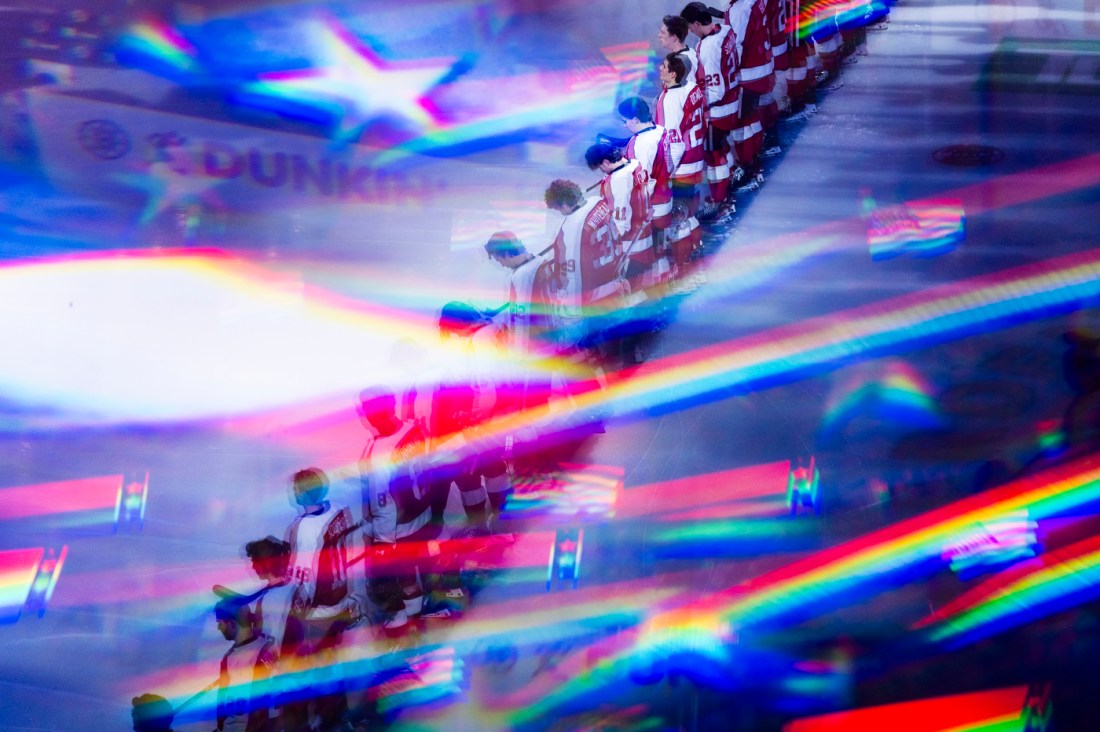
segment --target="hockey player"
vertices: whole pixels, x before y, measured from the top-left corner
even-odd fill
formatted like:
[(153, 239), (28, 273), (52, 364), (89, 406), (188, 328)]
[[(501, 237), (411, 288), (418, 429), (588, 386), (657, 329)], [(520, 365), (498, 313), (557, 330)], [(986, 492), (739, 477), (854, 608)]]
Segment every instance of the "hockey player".
[(706, 140), (704, 149), (706, 176), (710, 191), (705, 218), (722, 219), (733, 213), (731, 204), (727, 200), (729, 190), (731, 150), (727, 139), (734, 126), (739, 108), (739, 89), (737, 83), (737, 57), (736, 38), (729, 26), (718, 22), (723, 13), (699, 2), (691, 2), (680, 13), (692, 32), (701, 39), (696, 48), (704, 80), (707, 107)]
[(762, 96), (771, 92), (774, 85), (770, 30), (767, 23), (766, 0), (734, 0), (726, 12), (727, 21), (737, 36), (739, 65), (738, 80), (741, 90), (741, 101), (738, 120), (731, 134), (735, 155), (740, 169), (733, 174), (741, 183), (738, 192), (747, 192), (757, 189), (763, 181), (759, 157), (763, 144), (763, 126), (759, 107)]
[(701, 87), (705, 86), (703, 73), (696, 50), (687, 45), (686, 41), (689, 30), (687, 22), (681, 16), (667, 15), (662, 18), (662, 22), (657, 35), (659, 45), (668, 53), (676, 54), (685, 62), (687, 77), (691, 82)]
[[(373, 595), (384, 615), (383, 627), (388, 633), (399, 634), (424, 610), (424, 589), (418, 577), (427, 578), (432, 571), (427, 543), (440, 537), (440, 525), (431, 522), (431, 482), (420, 472), (427, 447), (426, 437), (416, 419), (399, 419), (396, 409), (396, 395), (385, 389), (365, 389), (359, 396), (358, 414), (371, 436), (359, 459), (360, 479), (363, 499), (364, 537), (370, 563), (367, 571), (371, 581)], [(395, 551), (398, 544), (409, 546), (408, 559), (401, 567), (385, 566), (395, 561)]]
[(171, 704), (162, 696), (146, 693), (132, 699), (132, 728), (134, 732), (173, 732), (172, 727), (175, 712)]
[(797, 121), (805, 119), (816, 113), (815, 73), (818, 62), (813, 41), (809, 36), (802, 38), (799, 33), (800, 3), (796, 0), (788, 0), (789, 33), (787, 50), (789, 57), (787, 74), (787, 94), (790, 100), (790, 113), (786, 120)]
[[(788, 95), (788, 72), (791, 67), (790, 60), (789, 45), (792, 0), (768, 0), (767, 4), (770, 41), (772, 51), (774, 84), (772, 95), (775, 105), (776, 123), (780, 111), (790, 111), (790, 99)], [(781, 153), (778, 142), (777, 127), (773, 122), (771, 135), (765, 123), (765, 151), (761, 154), (767, 158)]]
[(272, 639), (255, 631), (253, 627), (254, 618), (247, 603), (239, 599), (222, 599), (215, 606), (214, 611), (219, 632), (233, 644), (221, 659), (217, 696), (217, 730), (228, 732), (264, 732), (268, 729), (270, 698), (266, 685), (276, 663), (276, 654)]
[(631, 135), (625, 153), (627, 159), (638, 160), (647, 174), (650, 211), (652, 245), (647, 249), (639, 250), (636, 245), (630, 256), (631, 260), (628, 277), (640, 277), (640, 281), (632, 280), (632, 288), (637, 289), (637, 285), (646, 288), (662, 283), (668, 274), (668, 261), (664, 254), (664, 231), (671, 224), (672, 198), (670, 180), (672, 173), (672, 147), (668, 131), (653, 122), (648, 104), (639, 97), (631, 97), (619, 104), (618, 111)]
[(551, 327), (552, 299), (552, 262), (544, 256), (530, 253), (514, 233), (509, 231), (500, 231), (493, 234), (483, 248), (489, 258), (509, 271), (506, 295), (507, 305), (496, 320), (506, 343), (517, 357), (534, 356), (544, 351), (544, 337)]
[(258, 629), (274, 640), (274, 647), (281, 655), (287, 622), (291, 609), (296, 588), (289, 580), (290, 543), (272, 536), (268, 536), (262, 539), (248, 542), (245, 546), (245, 554), (249, 557), (254, 572), (265, 584), (258, 593), (253, 610)]
[[(359, 606), (349, 592), (348, 547), (353, 529), (350, 509), (339, 507), (327, 500), (329, 485), (328, 476), (318, 468), (306, 468), (292, 475), (293, 498), (302, 511), (288, 527), (287, 538), (291, 551), (288, 566), (288, 575), (294, 591), (283, 643), (282, 668), (310, 669), (310, 688), (321, 692), (313, 701), (314, 711), (324, 729), (337, 724), (346, 709), (346, 699), (335, 663), (343, 631), (359, 618)], [(304, 729), (309, 725), (309, 699), (285, 704), (282, 711), (287, 729)]]
[(458, 488), (467, 520), (466, 533), (485, 536), (490, 530), (490, 505), (500, 505), (510, 488), (504, 454), (506, 436), (482, 429), (495, 413), (498, 397), (499, 373), (490, 373), (485, 356), (495, 345), (496, 337), (487, 315), (463, 302), (450, 302), (443, 307), (439, 321), (440, 337), (459, 346), (459, 362), (450, 364), (448, 374), (439, 381), (433, 398), (431, 428), (433, 453), (454, 453), (462, 457), (457, 463), (448, 457), (452, 471), (443, 473), (448, 490), (452, 479)]
[(558, 289), (561, 321), (560, 336), (564, 347), (595, 345), (589, 336), (597, 334), (600, 324), (596, 311), (609, 305), (621, 292), (619, 273), (622, 244), (614, 222), (611, 206), (600, 196), (585, 197), (576, 183), (558, 178), (545, 190), (544, 199), (548, 208), (562, 214), (565, 218), (553, 243), (555, 284)]
[(652, 243), (650, 238), (648, 176), (644, 168), (635, 160), (624, 158), (619, 148), (605, 143), (598, 143), (589, 147), (585, 154), (585, 160), (590, 169), (601, 171), (605, 176), (600, 184), (600, 194), (612, 208), (614, 221), (626, 255), (650, 249)]
[(666, 234), (671, 252), (672, 277), (683, 277), (687, 272), (690, 257), (701, 242), (701, 234), (695, 214), (698, 208), (698, 186), (702, 180), (704, 170), (703, 147), (705, 99), (702, 89), (685, 81), (686, 70), (682, 60), (670, 53), (661, 63), (659, 74), (664, 87), (655, 104), (654, 115), (655, 122), (669, 131), (672, 151), (673, 174), (670, 181), (674, 202), (673, 221)]

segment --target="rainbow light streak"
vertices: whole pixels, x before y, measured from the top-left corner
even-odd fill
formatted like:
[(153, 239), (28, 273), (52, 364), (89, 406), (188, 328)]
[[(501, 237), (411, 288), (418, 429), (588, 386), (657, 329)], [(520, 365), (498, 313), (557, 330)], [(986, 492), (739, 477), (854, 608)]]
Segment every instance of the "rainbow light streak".
[(789, 460), (767, 463), (627, 488), (622, 491), (615, 515), (617, 520), (647, 517), (656, 517), (666, 522), (684, 522), (718, 517), (747, 518), (771, 518), (784, 510), (787, 484), (791, 465)]
[(796, 23), (798, 39), (802, 40), (809, 37), (822, 38), (830, 36), (843, 28), (857, 27), (875, 22), (888, 11), (885, 4), (879, 0), (809, 0), (803, 4), (796, 18), (791, 20)]
[(601, 48), (601, 52), (614, 68), (619, 77), (621, 87), (617, 97), (623, 98), (637, 94), (651, 71), (654, 67), (656, 54), (646, 40), (609, 46)]
[(131, 66), (144, 67), (156, 73), (176, 79), (194, 76), (202, 71), (201, 66), (198, 61), (196, 49), (175, 29), (159, 20), (150, 20), (130, 26), (119, 38), (114, 52), (120, 63)]
[(585, 523), (610, 519), (615, 515), (615, 506), (623, 489), (624, 469), (616, 466), (564, 464), (560, 473), (549, 480), (536, 482), (518, 481), (500, 517), (505, 520), (548, 519), (556, 523)]
[(144, 613), (186, 618), (209, 614), (216, 599), (210, 590), (215, 583), (251, 590), (259, 587), (260, 583), (241, 560), (226, 561), (195, 561), (169, 566), (162, 563), (130, 564), (123, 568), (100, 571), (70, 572), (62, 589), (53, 600), (53, 606), (69, 608), (130, 608)]
[(815, 548), (819, 535), (818, 523), (810, 521), (791, 521), (783, 509), (784, 518), (743, 520), (737, 519), (720, 519), (693, 521), (677, 526), (660, 527), (648, 530), (644, 538), (643, 549), (663, 558), (696, 558), (705, 557), (760, 556), (769, 553), (803, 551)]
[(105, 476), (6, 488), (0, 489), (0, 521), (19, 520), (24, 523), (29, 519), (47, 518), (49, 528), (62, 528), (91, 525), (110, 525), (112, 530), (117, 529), (120, 508), (122, 504), (123, 475), (110, 475)]
[[(464, 150), (466, 146), (476, 145), (479, 149), (488, 146), (487, 140), (517, 133), (530, 127), (544, 126), (604, 114), (614, 100), (620, 83), (618, 74), (611, 67), (599, 67), (584, 75), (573, 72), (545, 72), (488, 79), (465, 80), (453, 87), (460, 88), (463, 98), (480, 100), (469, 121), (458, 121), (462, 117), (456, 112), (454, 121), (400, 143), (381, 153), (374, 161), (380, 167), (391, 164), (411, 155), (442, 149)], [(500, 99), (495, 109), (486, 109), (485, 104)], [(503, 87), (509, 89), (509, 95), (501, 98), (500, 91)]]
[(1100, 595), (1100, 536), (1085, 540), (1018, 564), (996, 575), (914, 624), (913, 629), (923, 631), (923, 636), (931, 643), (957, 648), (1094, 599)]
[(1054, 517), (1094, 504), (1100, 499), (1100, 460), (1089, 457), (1053, 470), (1023, 479), (842, 544), (757, 578), (700, 603), (696, 609), (709, 608), (730, 620), (736, 619), (743, 626), (768, 622), (811, 604), (818, 612), (828, 599), (855, 599), (858, 589), (882, 591), (883, 581), (889, 576), (932, 560), (942, 565), (943, 547), (980, 524), (996, 523), (1024, 511), (1034, 520)]
[(34, 585), (45, 550), (41, 547), (0, 551), (0, 624), (13, 623), (19, 620), (24, 606), (27, 602)]
[(887, 590), (896, 580), (912, 578), (913, 570), (923, 566), (927, 570), (941, 564), (943, 546), (976, 523), (993, 521), (1023, 510), (1036, 520), (1071, 513), (1100, 501), (1100, 456), (1091, 456), (1043, 473), (1034, 475), (822, 551), (698, 601), (652, 616), (642, 628), (638, 643), (607, 655), (595, 667), (563, 684), (519, 715), (526, 721), (537, 719), (629, 676), (637, 649), (646, 649), (646, 638), (666, 639), (693, 628), (761, 626), (811, 613), (816, 615), (839, 602), (850, 602)]
[(413, 707), (436, 703), (461, 694), (464, 683), (465, 666), (452, 647), (441, 646), (418, 654), (409, 659), (409, 668), (416, 676), (403, 676), (404, 683), (391, 683), (379, 687), (378, 710), (386, 714)]
[(912, 366), (900, 360), (892, 360), (882, 364), (871, 364), (869, 369), (858, 369), (842, 381), (827, 400), (819, 432), (823, 438), (839, 435), (847, 424), (857, 417), (862, 415), (910, 426), (935, 427), (943, 425), (943, 419), (939, 414), (930, 383)]
[(783, 725), (782, 732), (879, 732), (887, 729), (893, 732), (988, 732), (1023, 732), (1027, 728), (1028, 716), (1027, 711), (1028, 687), (1014, 687), (932, 698), (833, 713), (796, 720)]
[(1011, 515), (988, 523), (980, 523), (968, 530), (955, 541), (945, 547), (941, 558), (949, 563), (951, 570), (966, 579), (984, 571), (1035, 556), (1037, 544), (1036, 532), (1037, 524), (1029, 519), (1026, 512), (1016, 512)]
[(68, 545), (63, 545), (59, 553), (53, 549), (48, 549), (38, 568), (26, 605), (37, 610), (39, 617), (43, 616), (56, 586), (68, 552)]
[(945, 199), (927, 199), (919, 203), (887, 207), (872, 213), (867, 222), (867, 239), (872, 259), (877, 261), (908, 253), (915, 257), (935, 257), (950, 251), (965, 238), (965, 214), (961, 201)]
[[(638, 622), (652, 606), (690, 597), (708, 572), (695, 570), (665, 575), (660, 585), (648, 578), (582, 589), (559, 596), (561, 603), (549, 608), (542, 596), (477, 606), (460, 623), (447, 629), (447, 646), (427, 644), (402, 652), (379, 655), (371, 643), (346, 643), (341, 647), (342, 675), (354, 686), (367, 686), (375, 698), (395, 697), (387, 705), (429, 704), (450, 694), (465, 672), (460, 657), (478, 658), (491, 644), (517, 644), (527, 649), (574, 640), (579, 646), (596, 634), (607, 633)], [(216, 662), (185, 664), (125, 680), (120, 689), (152, 689), (178, 706), (216, 675)], [(292, 672), (281, 676), (276, 692), (292, 693), (296, 690), (308, 690), (311, 696), (321, 678), (332, 678), (327, 666), (318, 670)], [(396, 672), (416, 663), (423, 664), (435, 689), (418, 690), (412, 680)], [(212, 718), (215, 701), (211, 698), (188, 708), (177, 722)], [(506, 709), (514, 705), (525, 706), (532, 695), (539, 695), (539, 686), (533, 685), (501, 700), (498, 705)]]

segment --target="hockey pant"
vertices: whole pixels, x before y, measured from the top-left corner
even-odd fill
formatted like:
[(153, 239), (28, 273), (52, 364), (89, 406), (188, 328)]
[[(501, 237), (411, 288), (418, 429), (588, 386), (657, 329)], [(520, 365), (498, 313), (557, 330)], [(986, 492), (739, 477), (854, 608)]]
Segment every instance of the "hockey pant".
[(787, 93), (791, 101), (791, 111), (800, 111), (800, 105), (808, 89), (808, 81), (810, 77), (808, 66), (809, 49), (805, 41), (789, 50), (790, 58), (790, 66), (785, 73), (787, 89)]
[(465, 468), (455, 480), (460, 492), (460, 496), (469, 526), (488, 529), (488, 509), (490, 505), (496, 510), (502, 505), (510, 487), (504, 455), (504, 445), (500, 444), (483, 451), (469, 460)]
[(729, 157), (731, 149), (728, 140), (729, 131), (708, 124), (704, 147), (704, 158), (706, 165), (706, 178), (708, 183), (710, 200), (715, 203), (719, 203), (726, 199), (729, 189), (730, 170)]
[(305, 732), (310, 729), (310, 708), (312, 704), (314, 716), (321, 721), (320, 729), (334, 729), (341, 721), (348, 704), (340, 671), (338, 648), (342, 634), (350, 624), (349, 618), (341, 616), (323, 619), (301, 618), (290, 615), (287, 622), (280, 665), (286, 671), (309, 671), (296, 677), (308, 679), (308, 687), (284, 689), (287, 698), (281, 709), (280, 717), (283, 729), (289, 732)]
[(842, 38), (840, 33), (834, 33), (826, 38), (816, 40), (817, 52), (823, 69), (831, 74), (835, 74), (839, 68), (841, 60), (841, 52)]
[(736, 159), (739, 165), (752, 175), (756, 172), (758, 156), (763, 144), (763, 126), (761, 122), (759, 105), (760, 95), (745, 89), (742, 93), (742, 106), (735, 128), (730, 134)]
[(701, 242), (701, 232), (698, 221), (695, 216), (699, 206), (699, 194), (698, 187), (694, 179), (672, 179), (672, 188), (674, 203), (673, 224), (665, 231), (673, 277), (682, 276), (686, 270), (691, 256)]
[[(440, 544), (437, 540), (440, 534), (440, 527), (429, 523), (407, 536), (398, 539), (394, 554), (384, 566), (368, 568), (372, 602), (378, 607), (386, 621), (386, 632), (402, 633), (408, 620), (423, 612), (425, 587), (430, 587), (432, 577), (436, 572)], [(405, 622), (400, 621), (399, 616), (401, 610), (405, 611)]]

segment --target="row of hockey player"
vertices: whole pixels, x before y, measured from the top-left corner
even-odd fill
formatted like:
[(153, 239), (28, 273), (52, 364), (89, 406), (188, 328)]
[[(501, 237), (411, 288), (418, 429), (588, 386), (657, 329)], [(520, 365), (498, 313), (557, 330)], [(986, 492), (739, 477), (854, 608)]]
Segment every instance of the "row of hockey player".
[[(369, 435), (359, 460), (361, 506), (342, 506), (328, 498), (329, 477), (317, 467), (300, 470), (291, 479), (298, 512), (282, 538), (270, 536), (247, 543), (245, 550), (263, 587), (247, 594), (216, 586), (218, 628), (232, 646), (222, 659), (217, 686), (218, 729), (341, 729), (367, 715), (362, 679), (351, 685), (341, 674), (341, 649), (357, 626), (378, 637), (400, 637), (421, 626), (426, 617), (450, 615), (468, 593), (457, 579), (464, 555), (491, 531), (516, 479), (548, 467), (536, 432), (503, 436), (482, 428), (498, 416), (546, 404), (558, 389), (551, 369), (515, 369), (509, 378), (488, 378), (473, 365), (413, 381), (403, 389), (370, 388), (358, 395), (357, 412)], [(549, 250), (534, 254), (511, 232), (496, 232), (484, 246), (488, 257), (508, 270), (505, 306), (489, 314), (457, 302), (443, 307), (440, 335), (475, 357), (490, 339), (532, 365), (571, 357), (582, 362), (614, 339), (620, 310), (689, 277), (702, 236), (698, 217), (720, 221), (732, 214), (734, 195), (756, 189), (762, 180), (760, 157), (780, 153), (775, 131), (781, 108), (794, 120), (815, 112), (814, 85), (838, 72), (845, 49), (864, 54), (861, 27), (843, 29), (830, 5), (833, 24), (817, 22), (816, 41), (797, 32), (805, 9), (793, 0), (737, 0), (723, 12), (695, 2), (662, 19), (657, 38), (667, 52), (657, 71), (663, 89), (652, 103), (635, 96), (618, 104), (618, 112), (631, 136), (624, 147), (600, 142), (585, 152), (587, 166), (604, 174), (597, 195), (586, 197), (577, 183), (557, 179), (545, 191), (546, 206), (564, 216), (562, 226)], [(445, 524), (446, 505), (456, 495), (466, 517), (458, 530)], [(163, 706), (149, 695), (145, 707), (163, 711)], [(409, 352), (397, 359), (412, 364), (421, 355)], [(700, 188), (705, 179), (708, 195), (700, 210)], [(689, 32), (699, 39), (694, 48), (687, 46)], [(869, 10), (864, 21), (883, 21)]]

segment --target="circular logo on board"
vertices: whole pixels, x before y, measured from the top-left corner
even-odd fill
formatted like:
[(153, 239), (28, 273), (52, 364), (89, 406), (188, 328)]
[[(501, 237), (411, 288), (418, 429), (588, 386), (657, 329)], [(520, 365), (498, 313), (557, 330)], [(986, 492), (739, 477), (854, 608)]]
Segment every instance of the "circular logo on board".
[(131, 143), (128, 134), (117, 124), (109, 120), (87, 120), (81, 124), (77, 131), (77, 138), (82, 148), (92, 156), (102, 160), (112, 160), (124, 156), (131, 148)]

